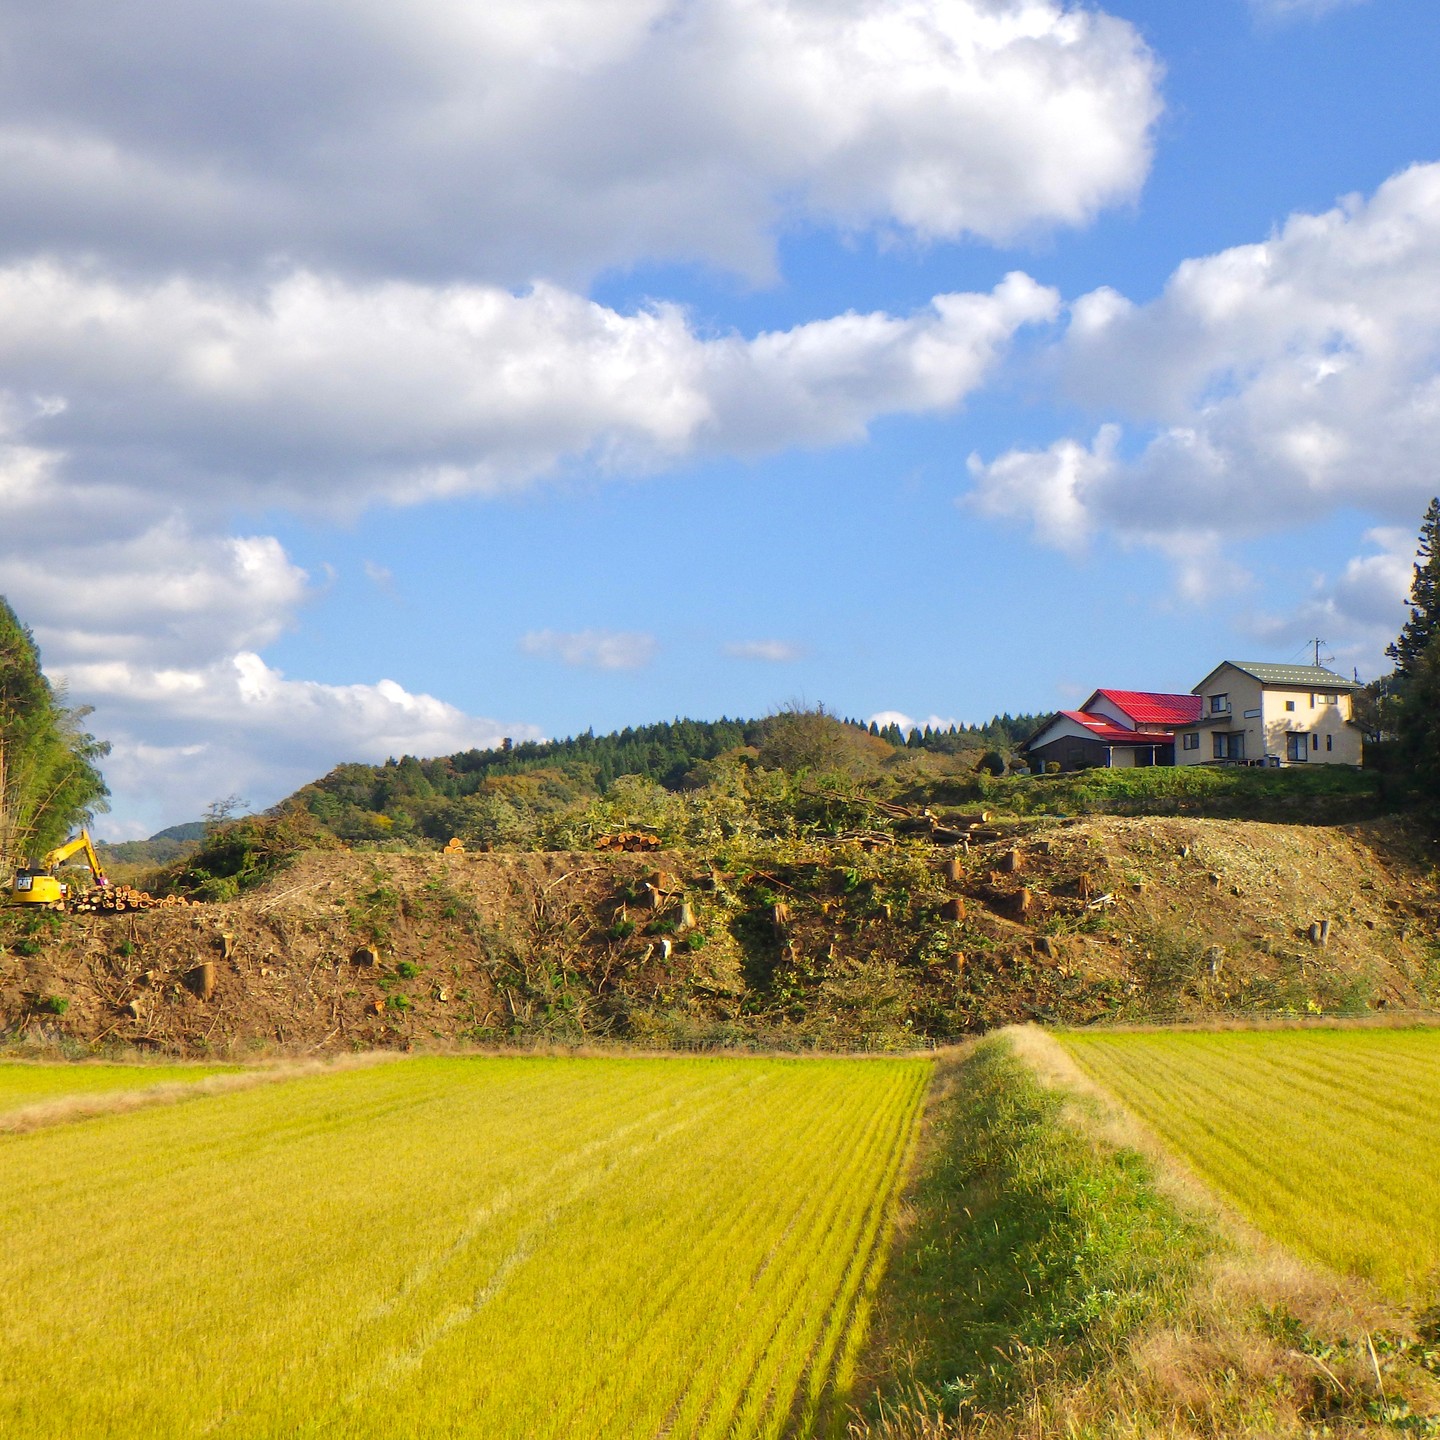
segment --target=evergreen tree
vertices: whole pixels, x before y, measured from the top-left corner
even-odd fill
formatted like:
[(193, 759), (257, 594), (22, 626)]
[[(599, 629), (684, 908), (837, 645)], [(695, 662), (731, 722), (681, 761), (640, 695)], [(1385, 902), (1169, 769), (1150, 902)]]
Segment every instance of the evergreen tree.
[(1398, 728), (1401, 751), (1410, 775), (1416, 783), (1422, 812), (1433, 825), (1440, 829), (1440, 632), (1413, 663), (1404, 688)]
[(107, 790), (97, 765), (110, 748), (82, 728), (89, 708), (70, 709), (44, 676), (36, 643), (4, 598), (0, 596), (0, 860), (11, 861), (27, 854), (38, 855), (60, 843), (73, 827), (103, 808)]
[(1396, 674), (1403, 682), (1415, 674), (1433, 639), (1440, 634), (1440, 496), (1430, 502), (1422, 522), (1410, 598), (1411, 614), (1396, 642), (1388, 647), (1386, 653), (1395, 663)]

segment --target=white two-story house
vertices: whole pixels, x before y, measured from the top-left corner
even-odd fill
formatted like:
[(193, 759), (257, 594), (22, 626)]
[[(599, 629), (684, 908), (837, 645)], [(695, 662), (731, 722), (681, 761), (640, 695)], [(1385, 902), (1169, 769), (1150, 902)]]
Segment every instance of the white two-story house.
[(1200, 719), (1175, 731), (1175, 764), (1244, 763), (1361, 765), (1363, 737), (1352, 721), (1352, 696), (1361, 686), (1323, 667), (1226, 661), (1210, 673), (1192, 692), (1201, 701)]

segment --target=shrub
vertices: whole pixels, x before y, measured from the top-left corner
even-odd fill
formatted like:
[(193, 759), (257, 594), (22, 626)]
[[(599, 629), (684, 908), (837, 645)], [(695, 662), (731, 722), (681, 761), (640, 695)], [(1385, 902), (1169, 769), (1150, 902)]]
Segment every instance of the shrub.
[(415, 978), (419, 973), (419, 966), (410, 960), (402, 960), (396, 964), (396, 972), (401, 978), (410, 979)]
[(47, 996), (37, 1000), (34, 1008), (40, 1012), (55, 1015), (63, 1015), (69, 1010), (70, 1002), (68, 998), (57, 996)]

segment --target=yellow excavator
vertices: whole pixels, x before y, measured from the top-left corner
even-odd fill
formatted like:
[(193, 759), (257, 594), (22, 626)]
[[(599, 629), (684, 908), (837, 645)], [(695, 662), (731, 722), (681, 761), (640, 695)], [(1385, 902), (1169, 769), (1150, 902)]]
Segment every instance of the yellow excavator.
[(20, 865), (4, 895), (6, 904), (61, 910), (65, 908), (70, 892), (70, 886), (56, 877), (55, 871), (74, 856), (82, 854), (91, 872), (96, 888), (105, 889), (110, 884), (103, 871), (87, 830), (82, 829), (79, 835), (44, 855), (38, 866), (31, 866), (27, 860)]

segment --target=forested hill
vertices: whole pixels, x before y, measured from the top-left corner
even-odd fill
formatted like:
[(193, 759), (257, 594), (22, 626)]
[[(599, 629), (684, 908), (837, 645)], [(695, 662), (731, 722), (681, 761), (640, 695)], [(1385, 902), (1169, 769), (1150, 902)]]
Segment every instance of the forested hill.
[[(590, 732), (557, 741), (519, 743), (424, 760), (408, 756), (379, 765), (343, 764), (292, 796), (341, 839), (360, 840), (419, 834), (435, 839), (476, 829), (506, 828), (507, 812), (551, 813), (574, 802), (605, 793), (619, 776), (636, 775), (674, 791), (694, 782), (696, 767), (741, 748), (763, 749), (771, 720), (721, 719), (715, 722), (678, 719), (597, 736)], [(1043, 717), (1005, 714), (980, 725), (911, 731), (831, 721), (857, 737), (890, 746), (894, 752), (927, 751), (949, 755), (993, 751), (1007, 758)]]

